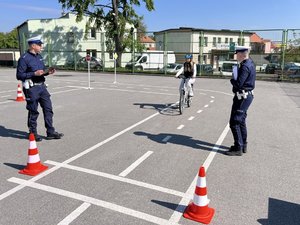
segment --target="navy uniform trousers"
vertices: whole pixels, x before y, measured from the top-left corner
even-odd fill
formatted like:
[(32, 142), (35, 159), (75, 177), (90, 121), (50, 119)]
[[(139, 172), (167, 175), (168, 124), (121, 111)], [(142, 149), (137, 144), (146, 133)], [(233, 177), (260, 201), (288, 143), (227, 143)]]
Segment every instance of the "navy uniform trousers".
[(30, 132), (37, 134), (37, 121), (39, 114), (38, 109), (38, 105), (39, 103), (42, 108), (44, 116), (44, 120), (45, 126), (47, 130), (47, 134), (52, 134), (55, 130), (53, 126), (52, 127), (53, 121), (53, 116), (52, 103), (50, 99), (50, 95), (45, 84), (41, 84), (39, 85), (33, 85), (35, 86), (28, 88), (30, 89), (23, 89), (24, 92), (26, 97), (27, 104), (26, 108), (28, 111), (28, 125)]
[(248, 143), (247, 142), (247, 130), (246, 123), (247, 111), (253, 100), (253, 95), (249, 93), (246, 99), (243, 98), (239, 100), (236, 95), (234, 96), (230, 119), (230, 123), (229, 121), (230, 126), (234, 139), (234, 145), (239, 148), (243, 148), (244, 144)]

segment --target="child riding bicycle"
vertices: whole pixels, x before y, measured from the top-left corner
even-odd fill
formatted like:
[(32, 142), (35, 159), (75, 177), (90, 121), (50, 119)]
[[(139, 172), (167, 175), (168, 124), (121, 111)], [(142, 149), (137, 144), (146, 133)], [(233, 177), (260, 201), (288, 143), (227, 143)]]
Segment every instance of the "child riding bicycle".
[[(192, 54), (189, 54), (185, 55), (185, 60), (186, 60), (182, 67), (177, 73), (175, 76), (177, 79), (182, 73), (185, 79), (186, 79), (188, 92), (189, 97), (193, 97), (194, 96), (193, 91), (193, 87), (192, 87), (195, 81), (196, 76), (197, 72), (196, 64), (192, 61)], [(179, 88), (179, 92), (180, 92), (183, 86), (185, 81), (182, 78), (181, 83)]]

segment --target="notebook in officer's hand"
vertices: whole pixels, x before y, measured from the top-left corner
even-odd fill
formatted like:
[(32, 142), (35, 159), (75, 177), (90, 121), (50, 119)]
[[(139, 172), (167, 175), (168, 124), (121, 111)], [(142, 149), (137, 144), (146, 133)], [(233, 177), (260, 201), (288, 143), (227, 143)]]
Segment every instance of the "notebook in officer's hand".
[(232, 78), (235, 80), (237, 80), (238, 71), (238, 67), (235, 65), (234, 64), (233, 69)]

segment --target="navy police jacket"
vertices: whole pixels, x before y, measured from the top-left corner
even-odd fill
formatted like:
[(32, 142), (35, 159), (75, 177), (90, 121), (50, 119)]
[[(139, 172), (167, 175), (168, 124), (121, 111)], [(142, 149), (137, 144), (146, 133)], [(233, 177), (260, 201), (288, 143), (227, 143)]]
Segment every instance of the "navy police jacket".
[(38, 83), (46, 81), (44, 76), (48, 75), (48, 73), (43, 74), (45, 75), (40, 76), (36, 76), (35, 77), (34, 72), (38, 70), (45, 70), (46, 68), (41, 55), (39, 54), (34, 54), (28, 51), (22, 55), (18, 61), (17, 72), (16, 74), (17, 80), (21, 80), (23, 82), (27, 79), (31, 79), (33, 83)]
[(232, 79), (230, 80), (232, 85), (233, 85), (232, 91), (235, 93), (239, 91), (245, 90), (246, 91), (251, 91), (255, 88), (256, 70), (255, 65), (251, 59), (245, 59), (245, 60), (241, 62), (238, 71), (237, 80)]

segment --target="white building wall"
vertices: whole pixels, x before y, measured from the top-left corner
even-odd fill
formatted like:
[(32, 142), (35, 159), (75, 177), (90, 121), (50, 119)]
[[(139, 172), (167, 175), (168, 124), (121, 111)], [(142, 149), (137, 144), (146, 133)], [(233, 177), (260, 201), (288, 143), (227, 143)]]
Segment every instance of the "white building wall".
[[(26, 34), (25, 39), (29, 38), (28, 33), (32, 36), (38, 35), (42, 35), (44, 43), (44, 49), (42, 54), (45, 58), (45, 62), (50, 62), (54, 65), (64, 65), (69, 62), (78, 61), (81, 57), (85, 57), (87, 50), (97, 50), (97, 57), (102, 59), (105, 63), (106, 67), (114, 67), (114, 60), (110, 58), (110, 53), (104, 53), (106, 50), (106, 46), (101, 44), (101, 40), (105, 42), (105, 33), (103, 28), (96, 31), (96, 36), (91, 38), (91, 32), (85, 33), (86, 29), (86, 24), (88, 20), (88, 17), (84, 17), (82, 21), (76, 22), (76, 14), (68, 14), (64, 17), (51, 19), (29, 20), (23, 26), (19, 27), (19, 33), (21, 33), (20, 37), (23, 37), (22, 33)], [(122, 61), (129, 61), (131, 58), (131, 53), (123, 53), (122, 57)], [(22, 43), (21, 48), (22, 52), (27, 49), (27, 45), (25, 48)], [(127, 28), (131, 27), (129, 24)], [(72, 42), (72, 38), (69, 37), (74, 37)], [(125, 63), (121, 64), (125, 66)]]
[[(200, 51), (200, 31), (175, 31), (166, 31), (165, 34), (162, 32), (156, 34), (155, 36), (156, 42), (156, 46), (159, 46), (160, 42), (163, 43), (164, 35), (166, 35), (167, 45), (167, 49), (176, 53), (177, 60), (182, 61), (185, 53), (193, 53), (195, 62), (198, 63), (198, 58)], [(207, 46), (203, 46), (203, 53), (206, 57), (205, 62), (207, 63), (211, 63), (209, 54), (211, 54), (213, 50), (220, 50), (229, 51), (229, 47), (230, 39), (238, 45), (238, 40), (240, 37), (240, 33), (213, 31), (203, 31), (203, 35), (207, 40)], [(250, 47), (250, 34), (249, 34), (243, 36), (245, 45), (246, 46)], [(216, 44), (213, 43), (214, 37), (216, 38)], [(225, 43), (225, 38), (228, 38), (228, 43)], [(219, 38), (222, 38), (219, 44)]]

